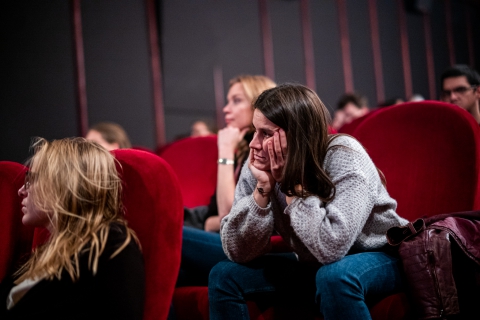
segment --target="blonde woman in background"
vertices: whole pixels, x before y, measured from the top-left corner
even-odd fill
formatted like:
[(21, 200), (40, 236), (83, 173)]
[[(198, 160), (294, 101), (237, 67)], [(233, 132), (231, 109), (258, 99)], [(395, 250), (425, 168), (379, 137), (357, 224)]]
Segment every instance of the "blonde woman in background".
[(88, 319), (141, 319), (143, 314), (145, 280), (143, 260), (135, 233), (128, 227), (124, 219), (120, 197), (121, 181), (117, 173), (113, 156), (98, 144), (81, 138), (50, 141), (39, 139), (33, 144), (34, 154), (28, 165), (24, 185), (18, 192), (22, 200), (22, 223), (27, 226), (47, 228), (51, 234), (46, 243), (36, 248), (27, 262), (11, 277), (2, 282), (1, 291), (3, 302), (0, 311), (0, 319)]
[(209, 206), (185, 210), (185, 226), (183, 231), (182, 264), (179, 279), (177, 285), (206, 285), (208, 280), (208, 274), (210, 270), (217, 262), (226, 258), (222, 248), (219, 233), (221, 219), (229, 213), (233, 203), (235, 187), (238, 180), (241, 167), (248, 157), (249, 153), (249, 144), (253, 136), (252, 118), (253, 114), (253, 104), (257, 97), (265, 90), (275, 87), (275, 83), (267, 77), (260, 75), (240, 75), (230, 80), (230, 85), (227, 97), (227, 103), (224, 109), (226, 127), (218, 131), (218, 166), (216, 194), (212, 198)]

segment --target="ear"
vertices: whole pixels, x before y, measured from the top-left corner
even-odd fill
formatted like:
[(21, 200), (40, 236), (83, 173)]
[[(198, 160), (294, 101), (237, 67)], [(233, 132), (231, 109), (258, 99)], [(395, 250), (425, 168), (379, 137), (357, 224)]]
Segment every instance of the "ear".
[(475, 90), (475, 95), (477, 99), (480, 99), (480, 86), (477, 86)]

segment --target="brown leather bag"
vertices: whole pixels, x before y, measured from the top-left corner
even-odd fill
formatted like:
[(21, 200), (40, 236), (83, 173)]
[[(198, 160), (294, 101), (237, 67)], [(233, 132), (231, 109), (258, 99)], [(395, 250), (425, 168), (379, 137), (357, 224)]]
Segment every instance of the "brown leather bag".
[[(470, 319), (472, 315), (480, 319), (480, 313), (471, 295), (467, 290), (474, 289), (479, 297), (480, 281), (480, 211), (472, 211), (439, 215), (423, 219), (418, 219), (403, 227), (395, 227), (387, 230), (387, 238), (390, 245), (398, 247), (398, 252), (403, 264), (411, 303), (418, 319), (446, 319), (452, 317)], [(455, 276), (461, 273), (470, 275), (466, 278)], [(461, 296), (458, 289), (459, 284), (462, 289)], [(464, 294), (466, 288), (468, 296)], [(464, 282), (469, 282), (465, 286)]]

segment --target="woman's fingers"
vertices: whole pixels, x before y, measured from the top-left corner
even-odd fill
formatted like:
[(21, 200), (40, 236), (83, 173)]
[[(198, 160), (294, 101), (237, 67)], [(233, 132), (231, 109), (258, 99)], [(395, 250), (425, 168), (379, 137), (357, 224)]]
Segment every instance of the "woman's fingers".
[(240, 131), (238, 128), (228, 126), (218, 131), (217, 136), (217, 143), (220, 149), (225, 150), (225, 149), (230, 150), (234, 150), (239, 142), (242, 140), (246, 132), (245, 130)]
[(271, 140), (267, 143), (267, 147), (269, 155), (271, 165), (272, 169), (275, 165), (276, 163), (276, 158), (274, 150), (274, 146)]
[(282, 154), (285, 159), (287, 152), (287, 140), (285, 131), (282, 129), (281, 129), (277, 132), (279, 133), (279, 137), (282, 153)]
[(275, 132), (273, 138), (274, 142), (274, 146), (276, 158), (277, 162), (283, 162), (284, 157), (283, 150), (281, 142), (280, 134), (277, 132)]
[(287, 141), (285, 132), (281, 129), (274, 133), (272, 139), (267, 142), (267, 148), (270, 159), (270, 169), (272, 174), (276, 181), (280, 181), (282, 177), (282, 173), (285, 162), (285, 160), (287, 153)]

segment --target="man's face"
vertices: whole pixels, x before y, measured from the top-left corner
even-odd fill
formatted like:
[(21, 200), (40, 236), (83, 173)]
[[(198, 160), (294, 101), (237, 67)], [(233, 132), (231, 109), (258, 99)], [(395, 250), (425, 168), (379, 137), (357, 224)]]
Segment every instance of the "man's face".
[(454, 104), (466, 110), (471, 113), (473, 112), (474, 108), (478, 108), (478, 99), (480, 99), (480, 88), (475, 86), (470, 85), (466, 77), (467, 76), (461, 76), (457, 77), (452, 77), (444, 79), (443, 84), (441, 95), (441, 99), (442, 101)]

